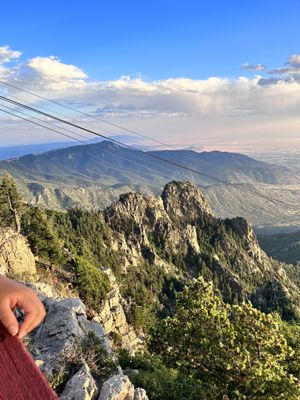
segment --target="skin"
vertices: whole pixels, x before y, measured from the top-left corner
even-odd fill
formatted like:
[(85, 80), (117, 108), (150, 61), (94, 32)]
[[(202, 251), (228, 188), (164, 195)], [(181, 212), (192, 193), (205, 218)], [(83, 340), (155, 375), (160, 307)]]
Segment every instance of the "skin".
[[(38, 298), (34, 291), (25, 286), (5, 277), (0, 277), (0, 320), (5, 327), (12, 336), (17, 336), (21, 339), (31, 332), (35, 328), (39, 325), (44, 318), (46, 314), (43, 304)], [(25, 314), (25, 318), (20, 327), (13, 312), (15, 306), (23, 310)]]

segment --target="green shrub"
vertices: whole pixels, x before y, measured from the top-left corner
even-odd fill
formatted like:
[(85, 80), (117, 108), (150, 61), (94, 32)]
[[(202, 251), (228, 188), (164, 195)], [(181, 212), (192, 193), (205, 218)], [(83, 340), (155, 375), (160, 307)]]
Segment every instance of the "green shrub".
[(126, 350), (122, 350), (119, 355), (119, 361), (121, 366), (129, 376), (133, 384), (137, 387), (141, 387), (145, 389), (150, 400), (189, 400), (200, 399), (204, 400), (209, 399), (213, 399), (212, 394), (207, 391), (201, 384), (186, 374), (180, 373), (178, 370), (166, 367), (158, 356), (152, 356), (148, 354), (131, 357)]
[(299, 376), (288, 369), (294, 353), (282, 330), (282, 322), (278, 315), (267, 315), (252, 307), (250, 303), (239, 306), (225, 304), (220, 297), (216, 295), (212, 284), (206, 283), (200, 277), (191, 288), (186, 287), (178, 296), (174, 315), (165, 319), (159, 323), (152, 342), (152, 350), (161, 356), (167, 366), (171, 366), (194, 378), (196, 382), (205, 383), (208, 387), (210, 392), (217, 389), (217, 398), (226, 395), (231, 399), (254, 399), (274, 399), (295, 400), (300, 398)]
[(109, 377), (113, 373), (117, 370), (116, 364), (112, 357), (105, 348), (101, 339), (95, 335), (91, 330), (82, 340), (80, 344), (80, 350), (85, 361), (90, 368), (92, 373), (97, 380), (103, 381)]
[(32, 252), (42, 260), (42, 261), (55, 264), (60, 264), (66, 261), (62, 251), (62, 241), (55, 232), (53, 225), (46, 212), (42, 209), (38, 207), (28, 207), (22, 218), (22, 234), (26, 236), (30, 245)]
[(55, 390), (57, 394), (61, 394), (66, 384), (71, 377), (78, 372), (84, 363), (88, 365), (94, 378), (98, 381), (102, 382), (109, 378), (108, 377), (116, 371), (116, 365), (110, 354), (106, 350), (101, 339), (94, 334), (91, 330), (86, 336), (81, 339), (76, 339), (73, 344), (63, 351), (59, 356), (58, 363), (57, 362), (58, 367), (51, 376), (47, 376), (47, 380), (49, 381), (51, 387)]
[(110, 289), (110, 285), (108, 276), (103, 272), (93, 265), (89, 260), (84, 258), (84, 256), (78, 256), (75, 263), (76, 275), (76, 281), (81, 299), (85, 302), (86, 305), (90, 307), (96, 311), (99, 311), (102, 303)]

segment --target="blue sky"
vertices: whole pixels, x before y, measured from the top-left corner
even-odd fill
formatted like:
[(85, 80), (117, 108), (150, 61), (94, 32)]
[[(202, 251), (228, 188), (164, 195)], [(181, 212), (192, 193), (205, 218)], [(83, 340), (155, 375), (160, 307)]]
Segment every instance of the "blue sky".
[(2, 1), (1, 14), (0, 36), (2, 44), (7, 44), (12, 48), (21, 49), (26, 58), (54, 55), (60, 57), (66, 63), (75, 64), (89, 73), (90, 78), (102, 80), (116, 79), (123, 75), (141, 74), (149, 79), (161, 79), (184, 76), (195, 79), (202, 79), (212, 76), (221, 76), (232, 77), (241, 75), (241, 63), (264, 63), (270, 70), (285, 62), (289, 55), (298, 51), (299, 42), (300, 0), (270, 0), (184, 1), (92, 1)]
[[(135, 1), (5, 1), (1, 5), (0, 42), (0, 79), (67, 104), (72, 104), (84, 110), (173, 145), (184, 146), (196, 145), (206, 149), (224, 149), (242, 151), (300, 149), (300, 23), (300, 0), (288, 0), (168, 1), (139, 2)], [(0, 113), (0, 145), (28, 144), (64, 140), (58, 136)], [(22, 95), (23, 100), (39, 106), (43, 105), (32, 97)], [(78, 115), (67, 115), (74, 120), (80, 119)], [(6, 94), (15, 95), (20, 93), (9, 90)], [(109, 134), (122, 134), (119, 129)]]

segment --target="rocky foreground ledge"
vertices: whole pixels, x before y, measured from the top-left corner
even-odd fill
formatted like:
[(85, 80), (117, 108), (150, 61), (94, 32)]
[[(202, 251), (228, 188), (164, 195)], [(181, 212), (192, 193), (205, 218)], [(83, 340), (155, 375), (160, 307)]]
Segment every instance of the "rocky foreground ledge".
[[(67, 298), (63, 299), (48, 297), (41, 290), (36, 288), (38, 295), (42, 299), (47, 310), (47, 315), (44, 321), (40, 326), (33, 334), (30, 339), (30, 346), (31, 352), (35, 359), (37, 364), (45, 375), (50, 378), (59, 372), (65, 355), (72, 353), (72, 348), (77, 340), (85, 338), (90, 333), (100, 340), (109, 355), (114, 359), (114, 354), (104, 328), (99, 322), (89, 321), (86, 314), (86, 307), (80, 299), (72, 298)], [(96, 382), (87, 363), (84, 360), (85, 353), (80, 356), (82, 360), (82, 365), (78, 372), (69, 379), (60, 397), (61, 400), (92, 400), (96, 399), (103, 400), (144, 400), (148, 399), (145, 391), (139, 388), (135, 389), (128, 377), (124, 375), (121, 368), (117, 365), (117, 373), (113, 375), (103, 383)], [(49, 289), (44, 284), (42, 290)]]
[[(119, 290), (111, 271), (107, 270), (112, 286), (111, 292), (103, 306), (102, 312), (92, 320), (88, 319), (85, 304), (78, 298), (61, 298), (50, 285), (36, 280), (26, 284), (32, 288), (43, 302), (47, 312), (47, 316), (40, 326), (26, 339), (26, 344), (38, 366), (51, 383), (54, 379), (62, 379), (59, 375), (64, 370), (66, 357), (71, 356), (76, 358), (76, 371), (60, 389), (59, 400), (148, 400), (147, 394), (144, 389), (134, 387), (127, 376), (123, 372), (120, 366), (116, 365), (105, 381), (95, 379), (85, 358), (84, 352), (76, 353), (78, 342), (90, 335), (98, 340), (108, 358), (116, 363), (116, 358), (110, 344), (109, 336), (111, 332), (119, 333), (123, 347), (133, 350), (141, 344), (142, 340), (127, 323), (121, 301)], [(34, 276), (36, 272), (35, 260), (25, 238), (9, 229), (0, 229), (0, 266), (1, 274), (20, 276)]]

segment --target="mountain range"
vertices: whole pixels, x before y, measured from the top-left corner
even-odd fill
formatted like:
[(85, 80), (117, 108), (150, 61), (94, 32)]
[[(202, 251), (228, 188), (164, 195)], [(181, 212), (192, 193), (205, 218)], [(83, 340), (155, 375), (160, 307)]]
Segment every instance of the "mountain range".
[[(172, 180), (186, 180), (197, 184), (205, 193), (215, 213), (223, 217), (241, 215), (247, 218), (252, 224), (265, 227), (298, 225), (300, 221), (291, 209), (290, 213), (284, 202), (297, 206), (299, 199), (300, 178), (288, 168), (255, 160), (243, 154), (216, 151), (199, 153), (191, 150), (168, 150), (144, 152), (105, 141), (86, 145), (80, 145), (48, 151), (40, 154), (30, 154), (0, 162), (0, 173), (7, 172), (17, 178), (28, 202), (62, 210), (78, 206), (89, 208), (103, 208), (116, 201), (121, 193), (132, 191), (157, 195), (165, 184)], [(256, 213), (259, 207), (261, 214)], [(180, 168), (177, 164), (187, 168)]]
[[(162, 181), (183, 178), (194, 181), (199, 184), (211, 184), (216, 182), (200, 174), (212, 175), (217, 180), (223, 180), (235, 183), (247, 183), (290, 184), (300, 183), (300, 179), (288, 168), (257, 161), (247, 156), (241, 154), (216, 151), (199, 153), (191, 150), (168, 150), (144, 152), (121, 146), (108, 141), (101, 142), (85, 145), (81, 145), (58, 149), (34, 155), (30, 154), (17, 158), (1, 162), (0, 167), (18, 175), (31, 179), (36, 177), (40, 179), (59, 182), (73, 183), (84, 182), (87, 187), (92, 182), (98, 182), (110, 184), (137, 184), (160, 185)], [(195, 173), (168, 163), (175, 163), (199, 171), (200, 175)]]

